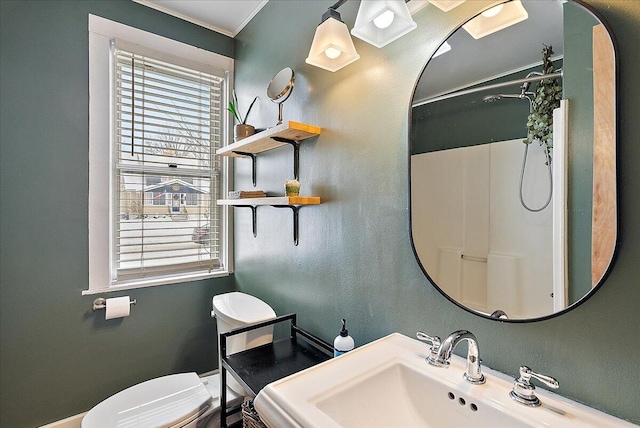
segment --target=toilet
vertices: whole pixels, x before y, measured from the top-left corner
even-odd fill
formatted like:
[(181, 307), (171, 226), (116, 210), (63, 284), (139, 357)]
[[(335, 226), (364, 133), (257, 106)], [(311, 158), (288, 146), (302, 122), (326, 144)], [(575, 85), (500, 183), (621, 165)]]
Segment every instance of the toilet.
[[(132, 427), (193, 428), (220, 426), (220, 373), (201, 378), (194, 372), (170, 375), (152, 379), (128, 388), (106, 399), (91, 409), (84, 417), (81, 424), (81, 428)], [(214, 296), (211, 315), (216, 318), (218, 334), (227, 332), (233, 329), (275, 318), (276, 314), (270, 306), (258, 298), (239, 292), (233, 292)], [(227, 353), (230, 354), (271, 342), (273, 338), (273, 325), (228, 338), (227, 343)], [(241, 403), (246, 394), (241, 385), (228, 375), (227, 380), (227, 404), (231, 406)]]

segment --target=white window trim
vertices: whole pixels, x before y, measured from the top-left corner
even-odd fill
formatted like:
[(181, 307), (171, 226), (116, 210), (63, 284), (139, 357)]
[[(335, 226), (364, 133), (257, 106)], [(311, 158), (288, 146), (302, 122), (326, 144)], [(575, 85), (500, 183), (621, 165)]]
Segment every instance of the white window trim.
[[(207, 273), (194, 273), (146, 279), (111, 285), (111, 258), (110, 243), (111, 229), (110, 224), (114, 209), (111, 199), (111, 175), (112, 153), (110, 141), (112, 134), (111, 118), (112, 110), (111, 85), (112, 81), (111, 68), (111, 40), (118, 39), (139, 45), (144, 48), (159, 52), (168, 52), (171, 57), (175, 59), (177, 55), (185, 60), (206, 64), (228, 71), (227, 88), (233, 88), (234, 59), (230, 58), (96, 16), (89, 14), (89, 210), (89, 289), (81, 291), (83, 295), (125, 290), (137, 288), (199, 280), (216, 277), (227, 276), (233, 272), (233, 260), (232, 217), (227, 206), (223, 210), (223, 231), (222, 257), (223, 269)], [(231, 187), (232, 164), (226, 156), (223, 160), (223, 176), (221, 194), (226, 194)], [(226, 122), (228, 126), (223, 131), (223, 141), (230, 142), (231, 119), (227, 115)], [(223, 105), (227, 105), (227, 100), (223, 100)]]

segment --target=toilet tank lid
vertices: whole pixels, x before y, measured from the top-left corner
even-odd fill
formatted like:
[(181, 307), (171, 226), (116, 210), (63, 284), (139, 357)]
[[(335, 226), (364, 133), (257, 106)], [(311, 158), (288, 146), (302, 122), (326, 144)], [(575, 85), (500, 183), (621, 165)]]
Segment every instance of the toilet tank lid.
[(276, 317), (274, 310), (266, 303), (256, 297), (240, 292), (232, 292), (219, 295), (213, 296), (213, 311), (216, 316), (231, 324), (241, 326), (256, 323), (267, 320), (272, 319)]
[(204, 412), (212, 403), (212, 397), (199, 378), (196, 373), (181, 373), (152, 379), (126, 389), (106, 399), (91, 409), (84, 417), (81, 424), (82, 428), (105, 427), (109, 426), (128, 427), (140, 427), (144, 426), (163, 427), (172, 427), (181, 422), (189, 420)]

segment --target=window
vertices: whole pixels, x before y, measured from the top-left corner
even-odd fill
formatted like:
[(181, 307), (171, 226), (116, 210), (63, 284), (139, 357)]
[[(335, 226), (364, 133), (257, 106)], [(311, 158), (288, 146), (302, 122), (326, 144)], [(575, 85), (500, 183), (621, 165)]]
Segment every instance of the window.
[(231, 59), (90, 15), (90, 198), (89, 205), (90, 281), (88, 293), (186, 281), (228, 274), (230, 270), (228, 209), (217, 205), (216, 200), (228, 190), (228, 161), (214, 155), (216, 148), (221, 147), (228, 137), (229, 119), (225, 106), (233, 63)]

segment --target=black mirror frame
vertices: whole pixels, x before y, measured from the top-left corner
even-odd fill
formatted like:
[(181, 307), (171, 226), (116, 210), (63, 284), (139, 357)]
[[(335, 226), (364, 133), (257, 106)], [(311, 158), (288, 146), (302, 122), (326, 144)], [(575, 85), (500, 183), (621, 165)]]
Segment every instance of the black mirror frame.
[[(596, 285), (587, 293), (577, 301), (564, 309), (545, 316), (534, 318), (510, 319), (492, 317), (474, 310), (456, 301), (440, 288), (430, 276), (420, 260), (413, 239), (412, 199), (411, 168), (411, 131), (413, 102), (418, 84), (422, 75), (433, 57), (432, 55), (421, 70), (416, 79), (413, 90), (410, 96), (408, 106), (408, 147), (407, 152), (408, 162), (408, 213), (409, 217), (408, 230), (412, 250), (418, 264), (423, 273), (432, 286), (451, 302), (460, 308), (470, 313), (485, 319), (516, 324), (544, 321), (564, 314), (580, 306), (598, 291), (606, 281), (613, 267), (618, 253), (621, 234), (619, 199), (620, 175), (618, 174), (620, 163), (618, 152), (618, 146), (620, 130), (620, 112), (619, 81), (620, 77), (619, 56), (619, 48), (613, 32), (610, 26), (600, 13), (582, 0), (567, 0), (570, 2), (580, 5), (596, 17), (605, 27), (611, 39), (614, 56), (614, 68), (615, 84), (614, 88), (615, 102), (615, 133), (616, 185), (615, 194), (617, 203), (616, 208), (616, 239), (612, 251), (612, 255), (606, 270)], [(441, 47), (443, 43), (465, 24), (481, 13), (495, 6), (491, 5), (481, 10), (475, 15), (470, 17), (452, 29), (434, 51), (434, 53)], [(512, 0), (506, 0), (501, 3), (507, 3)]]

